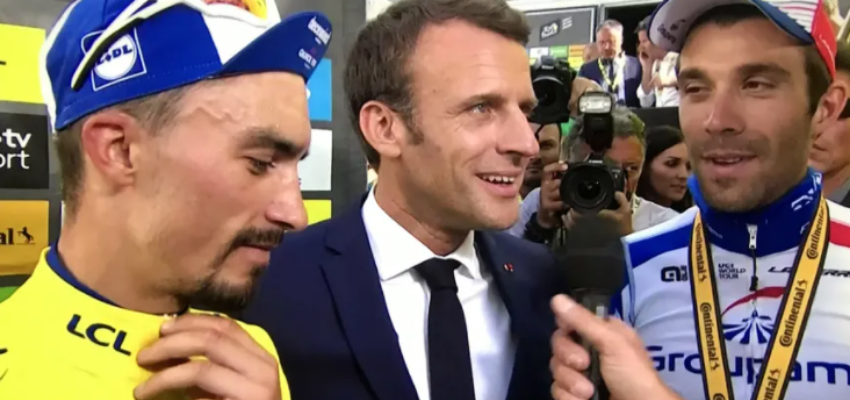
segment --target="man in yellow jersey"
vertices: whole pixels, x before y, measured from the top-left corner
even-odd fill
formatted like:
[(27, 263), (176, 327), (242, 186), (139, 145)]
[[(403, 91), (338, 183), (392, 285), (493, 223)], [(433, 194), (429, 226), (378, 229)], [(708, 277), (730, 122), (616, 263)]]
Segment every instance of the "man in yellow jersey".
[(203, 304), (219, 311), (241, 307), (285, 231), (307, 225), (297, 177), (297, 162), (305, 156), (311, 138), (305, 85), (331, 40), (331, 26), (325, 15), (304, 12), (281, 21), (273, 2), (200, 0), (76, 0), (62, 14), (45, 42), (41, 62), (42, 84), (61, 164), (66, 219), (59, 241), (45, 250), (30, 279), (0, 307), (0, 400), (93, 400), (172, 399), (289, 400), (289, 391), (271, 341), (263, 329), (188, 308), (190, 304)]

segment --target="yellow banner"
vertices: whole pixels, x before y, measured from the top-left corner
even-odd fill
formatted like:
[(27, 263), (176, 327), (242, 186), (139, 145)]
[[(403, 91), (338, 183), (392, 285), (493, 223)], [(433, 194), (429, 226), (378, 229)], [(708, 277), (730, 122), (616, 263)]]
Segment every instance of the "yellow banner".
[(38, 63), (40, 49), (45, 39), (45, 33), (43, 29), (4, 24), (0, 24), (0, 100), (5, 101), (29, 103), (43, 103), (39, 82), (39, 68)]
[(0, 275), (27, 275), (31, 273), (38, 261), (42, 250), (48, 246), (49, 206), (49, 201), (0, 201)]
[(331, 215), (332, 204), (331, 200), (305, 200), (304, 203), (307, 213), (309, 225), (329, 219)]

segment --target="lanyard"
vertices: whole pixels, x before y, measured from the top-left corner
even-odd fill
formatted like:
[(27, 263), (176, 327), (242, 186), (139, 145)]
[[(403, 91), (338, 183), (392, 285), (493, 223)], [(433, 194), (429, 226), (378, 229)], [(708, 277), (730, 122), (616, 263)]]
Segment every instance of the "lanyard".
[(617, 91), (622, 80), (623, 71), (625, 63), (616, 63), (616, 58), (610, 60), (613, 64), (615, 70), (613, 79), (609, 76), (608, 72), (608, 68), (602, 62), (601, 58), (597, 60), (600, 71), (607, 88), (610, 92), (614, 93)]
[[(793, 362), (799, 349), (824, 262), (829, 232), (828, 227), (829, 215), (826, 201), (821, 194), (814, 219), (807, 229), (804, 242), (800, 245), (778, 313), (770, 343), (765, 354), (760, 376), (753, 394), (753, 400), (782, 399), (786, 390)], [(707, 400), (735, 400), (728, 368), (724, 336), (723, 336), (713, 261), (700, 214), (698, 211), (694, 223), (689, 251), (690, 279), (695, 307), (694, 319), (699, 333), (699, 351), (703, 369), (703, 381)]]

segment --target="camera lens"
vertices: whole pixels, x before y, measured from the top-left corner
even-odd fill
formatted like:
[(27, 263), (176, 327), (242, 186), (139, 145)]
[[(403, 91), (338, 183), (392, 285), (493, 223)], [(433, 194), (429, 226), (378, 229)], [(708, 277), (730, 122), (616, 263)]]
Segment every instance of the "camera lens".
[(593, 199), (599, 196), (601, 189), (601, 184), (597, 181), (589, 180), (585, 180), (587, 181), (582, 181), (577, 184), (577, 192), (578, 196), (584, 199)]
[(597, 212), (607, 207), (614, 201), (615, 183), (611, 174), (604, 165), (595, 165), (579, 163), (571, 166), (561, 183), (560, 191), (561, 197), (568, 206), (583, 212)]

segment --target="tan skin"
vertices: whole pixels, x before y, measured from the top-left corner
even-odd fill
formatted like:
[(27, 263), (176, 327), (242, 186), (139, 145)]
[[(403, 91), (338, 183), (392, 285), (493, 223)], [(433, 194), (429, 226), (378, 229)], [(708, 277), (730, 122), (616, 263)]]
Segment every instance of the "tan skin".
[[(456, 21), (424, 28), (409, 62), (414, 98), (416, 129), (405, 125), (399, 115), (384, 104), (376, 101), (369, 102), (360, 110), (360, 125), (366, 139), (381, 155), (380, 180), (375, 193), (377, 202), (391, 217), (436, 254), (445, 255), (455, 250), (472, 230), (509, 228), (518, 217), (517, 198), (526, 166), (540, 148), (526, 119), (535, 105), (526, 51), (522, 45), (492, 32)], [(499, 175), (515, 178), (514, 184), (497, 187), (481, 178), (487, 175)], [(412, 140), (415, 131), (421, 135), (421, 141)]]
[[(828, 195), (843, 185), (850, 177), (850, 119), (844, 119), (827, 128), (820, 133), (815, 135), (812, 149), (809, 155), (809, 165), (823, 173), (823, 192)], [(847, 90), (850, 86), (850, 74), (843, 71), (836, 71), (836, 84), (842, 86)]]
[[(211, 81), (187, 92), (172, 123), (153, 135), (131, 116), (115, 110), (102, 111), (88, 117), (81, 132), (85, 169), (78, 212), (64, 225), (57, 249), (70, 270), (79, 281), (122, 307), (150, 314), (176, 313), (186, 308), (183, 299), (194, 294), (200, 281), (239, 292), (248, 292), (256, 279), (255, 273), (269, 263), (269, 251), (276, 243), (253, 243), (267, 248), (231, 247), (234, 237), (247, 228), (277, 234), (289, 229), (304, 228), (306, 221), (297, 175), (297, 163), (305, 154), (310, 142), (310, 127), (306, 104), (306, 88), (302, 78), (286, 73), (264, 73)], [(176, 319), (172, 330), (162, 330), (163, 337), (137, 356), (143, 368), (171, 360), (179, 364), (158, 372), (134, 394), (141, 400), (169, 390), (184, 390), (194, 398), (215, 397), (248, 400), (280, 398), (276, 361), (235, 324), (212, 316), (185, 315)], [(208, 360), (180, 364), (189, 356), (206, 356)]]
[[(845, 91), (834, 84), (819, 101), (814, 115), (809, 116), (803, 51), (792, 39), (767, 20), (752, 19), (725, 26), (710, 24), (698, 27), (690, 33), (680, 57), (679, 89), (681, 94), (680, 121), (692, 161), (706, 199), (713, 208), (725, 211), (747, 211), (774, 201), (801, 180), (806, 170), (807, 150), (812, 133), (816, 135), (835, 122), (844, 104)], [(653, 367), (640, 360), (647, 359), (644, 348), (632, 329), (610, 321), (603, 322), (563, 298), (556, 298), (552, 303), (560, 328), (553, 336), (553, 357), (551, 367), (555, 380), (552, 389), (555, 400), (587, 399), (589, 382), (581, 373), (588, 365), (588, 354), (568, 337), (571, 330), (577, 330), (602, 352), (602, 376), (618, 378), (605, 380), (613, 399), (670, 399), (675, 397), (660, 381)], [(746, 157), (744, 161), (721, 166), (716, 165), (721, 157)]]
[[(538, 137), (539, 149), (539, 155), (533, 158), (526, 170), (524, 176), (522, 193), (521, 194), (523, 198), (533, 189), (540, 186), (542, 175), (542, 168), (558, 161), (560, 154), (560, 131), (557, 125), (545, 125), (539, 132)], [(532, 123), (531, 127), (534, 132), (537, 132), (541, 125)]]
[[(771, 203), (800, 181), (806, 172), (808, 150), (812, 139), (834, 123), (843, 107), (845, 93), (842, 87), (833, 84), (821, 99), (814, 116), (808, 115), (808, 99), (803, 50), (790, 36), (781, 32), (768, 20), (752, 19), (727, 27), (708, 25), (691, 34), (680, 58), (681, 66), (678, 78), (681, 92), (680, 121), (695, 172), (706, 200), (712, 207), (725, 211), (746, 211)], [(737, 158), (742, 161), (729, 163)]]
[(667, 149), (654, 158), (648, 170), (649, 176), (649, 183), (657, 197), (648, 199), (665, 207), (669, 207), (674, 203), (683, 199), (687, 191), (687, 180), (690, 173), (690, 163), (688, 159), (687, 148), (684, 143), (680, 143)]
[(597, 32), (597, 37), (596, 42), (599, 52), (599, 57), (608, 59), (616, 57), (622, 50), (622, 37), (615, 32), (611, 28), (604, 27)]

